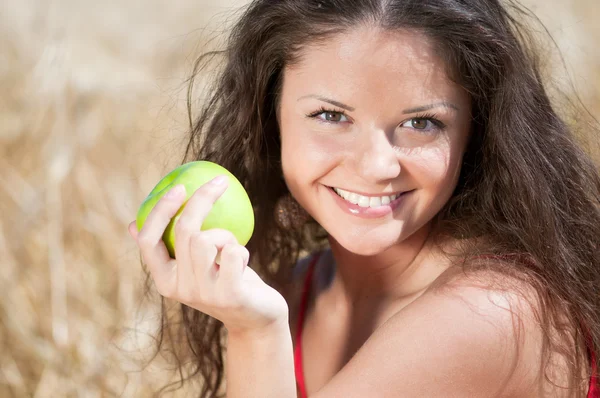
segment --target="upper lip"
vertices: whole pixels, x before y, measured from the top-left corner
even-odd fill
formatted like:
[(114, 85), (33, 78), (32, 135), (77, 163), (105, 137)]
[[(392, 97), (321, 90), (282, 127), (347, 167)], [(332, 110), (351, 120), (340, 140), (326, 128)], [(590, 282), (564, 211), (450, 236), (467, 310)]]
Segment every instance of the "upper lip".
[(377, 197), (388, 196), (399, 195), (407, 191), (405, 191), (385, 192), (376, 194), (368, 193), (361, 192), (344, 188), (335, 186), (337, 187), (331, 187), (332, 189), (334, 188), (343, 190), (352, 193), (367, 197)]

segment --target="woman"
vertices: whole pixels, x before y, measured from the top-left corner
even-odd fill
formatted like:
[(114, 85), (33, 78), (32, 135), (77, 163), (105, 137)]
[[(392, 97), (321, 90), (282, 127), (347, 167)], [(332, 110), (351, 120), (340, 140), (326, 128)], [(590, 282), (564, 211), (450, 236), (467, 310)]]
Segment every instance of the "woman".
[[(594, 347), (600, 346), (600, 245), (600, 178), (592, 161), (577, 145), (572, 132), (552, 107), (541, 80), (537, 60), (522, 27), (497, 0), (264, 0), (252, 2), (232, 31), (224, 57), (226, 61), (209, 100), (193, 128), (186, 158), (209, 160), (227, 167), (245, 186), (255, 207), (256, 229), (246, 251), (226, 230), (196, 231), (212, 204), (225, 190), (228, 182), (221, 177), (199, 189), (188, 202), (176, 227), (177, 260), (170, 259), (160, 238), (169, 220), (182, 205), (185, 197), (176, 189), (157, 206), (138, 235), (132, 224), (130, 228), (160, 294), (182, 303), (183, 324), (193, 361), (187, 377), (203, 377), (202, 397), (216, 395), (227, 373), (227, 397), (388, 397), (597, 396)], [(227, 332), (225, 370), (220, 339), (223, 325)], [(305, 250), (312, 253), (298, 262)]]

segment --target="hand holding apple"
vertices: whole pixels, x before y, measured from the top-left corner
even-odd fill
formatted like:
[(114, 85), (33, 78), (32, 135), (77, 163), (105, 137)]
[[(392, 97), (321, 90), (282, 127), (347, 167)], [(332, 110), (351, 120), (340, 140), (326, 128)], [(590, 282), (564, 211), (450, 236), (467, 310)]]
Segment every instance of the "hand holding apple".
[[(249, 198), (241, 183), (227, 169), (217, 164), (206, 161), (193, 161), (177, 167), (158, 182), (140, 206), (136, 219), (137, 231), (141, 230), (149, 214), (166, 192), (179, 184), (184, 185), (186, 192), (186, 203), (194, 192), (203, 185), (219, 175), (224, 175), (228, 177), (229, 185), (226, 191), (214, 204), (210, 212), (198, 227), (199, 231), (217, 228), (230, 231), (236, 238), (239, 244), (244, 245), (248, 242), (253, 232), (254, 224), (254, 218), (253, 209)], [(185, 206), (184, 204), (168, 225), (164, 232), (163, 239), (171, 257), (175, 259), (175, 245), (174, 226), (178, 221)]]
[[(267, 330), (276, 325), (286, 324), (288, 317), (287, 303), (280, 293), (265, 283), (252, 268), (247, 266), (249, 259), (249, 252), (240, 242), (246, 243), (252, 232), (253, 225), (252, 208), (241, 185), (236, 189), (236, 180), (219, 166), (193, 162), (189, 168), (177, 169), (162, 180), (153, 193), (143, 204), (137, 220), (130, 224), (129, 231), (139, 247), (144, 261), (160, 294), (203, 312), (221, 321), (229, 331)], [(167, 241), (176, 251), (176, 259), (172, 257), (166, 245)], [(173, 179), (181, 183), (170, 189)], [(227, 193), (234, 194), (227, 199)], [(189, 192), (195, 190), (191, 197)]]

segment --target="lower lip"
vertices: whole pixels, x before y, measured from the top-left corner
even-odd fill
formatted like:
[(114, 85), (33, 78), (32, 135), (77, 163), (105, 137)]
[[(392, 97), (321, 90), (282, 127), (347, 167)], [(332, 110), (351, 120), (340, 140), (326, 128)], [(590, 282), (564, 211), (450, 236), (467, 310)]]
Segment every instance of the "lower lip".
[(363, 218), (369, 218), (371, 219), (380, 218), (392, 213), (396, 209), (403, 203), (406, 195), (413, 191), (408, 191), (401, 194), (394, 200), (388, 204), (377, 207), (362, 207), (346, 200), (337, 194), (333, 189), (327, 186), (327, 190), (332, 194), (334, 200), (340, 207), (344, 211), (349, 214)]

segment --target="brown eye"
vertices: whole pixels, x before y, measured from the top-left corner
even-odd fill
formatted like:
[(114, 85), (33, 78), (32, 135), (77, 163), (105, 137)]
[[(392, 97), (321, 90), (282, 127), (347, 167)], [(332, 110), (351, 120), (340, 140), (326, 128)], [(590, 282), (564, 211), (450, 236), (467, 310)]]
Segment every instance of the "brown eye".
[(423, 130), (427, 129), (429, 121), (430, 120), (425, 119), (413, 118), (415, 119), (411, 119), (411, 126), (416, 129)]
[(348, 118), (343, 112), (322, 109), (318, 111), (311, 114), (307, 115), (308, 117), (317, 119), (321, 122), (334, 124), (350, 122)]
[(323, 112), (325, 119), (326, 120), (330, 122), (340, 122), (342, 118), (343, 115), (339, 113), (335, 112)]
[(412, 132), (418, 134), (430, 135), (434, 135), (443, 130), (444, 130), (445, 126), (438, 120), (433, 117), (426, 116), (428, 117), (417, 117), (408, 119), (399, 126), (407, 129)]
[(326, 109), (324, 107), (320, 107), (320, 109), (306, 115), (308, 118), (315, 119), (319, 122), (332, 125), (344, 124), (350, 122), (349, 117), (345, 113), (334, 108)]

